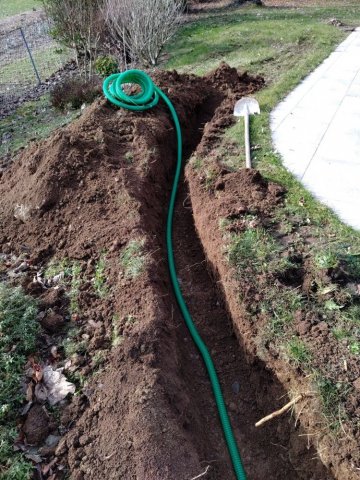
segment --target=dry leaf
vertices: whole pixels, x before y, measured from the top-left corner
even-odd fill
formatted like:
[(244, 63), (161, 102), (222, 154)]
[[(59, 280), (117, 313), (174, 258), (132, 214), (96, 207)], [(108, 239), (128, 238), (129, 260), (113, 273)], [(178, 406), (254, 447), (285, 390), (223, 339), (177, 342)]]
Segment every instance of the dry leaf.
[(52, 467), (57, 463), (58, 459), (56, 456), (49, 464), (45, 465), (44, 464), (42, 468), (42, 472), (44, 475), (48, 474)]
[(29, 411), (33, 403), (32, 401), (29, 401), (22, 410), (21, 413), (22, 416), (26, 415)]
[(30, 382), (27, 387), (26, 392), (26, 398), (27, 402), (31, 402), (33, 400), (34, 386), (32, 382)]

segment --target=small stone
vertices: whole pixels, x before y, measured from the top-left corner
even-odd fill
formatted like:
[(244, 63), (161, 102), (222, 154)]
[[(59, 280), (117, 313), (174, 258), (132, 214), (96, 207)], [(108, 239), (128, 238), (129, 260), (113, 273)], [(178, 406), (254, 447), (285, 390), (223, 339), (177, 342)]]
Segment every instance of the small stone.
[(229, 410), (236, 413), (237, 409), (237, 407), (235, 403), (234, 402), (230, 402), (229, 405)]
[(240, 383), (237, 381), (235, 381), (232, 385), (232, 390), (235, 395), (238, 395), (240, 391)]
[(46, 446), (51, 447), (56, 447), (58, 444), (61, 438), (60, 436), (56, 435), (50, 435), (45, 439)]

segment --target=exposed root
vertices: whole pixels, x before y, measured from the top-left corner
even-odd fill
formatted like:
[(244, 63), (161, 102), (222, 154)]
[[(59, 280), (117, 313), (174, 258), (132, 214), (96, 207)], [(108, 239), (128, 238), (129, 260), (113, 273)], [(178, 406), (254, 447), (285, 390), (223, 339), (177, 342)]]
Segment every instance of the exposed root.
[(208, 471), (210, 467), (210, 465), (208, 465), (203, 473), (200, 474), (196, 476), (189, 480), (195, 480), (200, 478), (207, 474)]
[(271, 420), (276, 417), (280, 416), (281, 415), (287, 411), (298, 402), (303, 399), (306, 395), (304, 394), (300, 394), (292, 400), (285, 405), (280, 409), (266, 416), (260, 420), (255, 424), (256, 428)]

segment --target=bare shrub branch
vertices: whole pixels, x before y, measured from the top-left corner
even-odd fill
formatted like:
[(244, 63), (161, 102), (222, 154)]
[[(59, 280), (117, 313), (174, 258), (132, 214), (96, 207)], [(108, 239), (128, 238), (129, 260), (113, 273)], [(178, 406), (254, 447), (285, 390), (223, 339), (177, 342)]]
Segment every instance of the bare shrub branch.
[(80, 69), (85, 75), (90, 77), (93, 72), (93, 62), (96, 57), (101, 37), (103, 33), (105, 24), (101, 11), (103, 0), (43, 0), (44, 9), (50, 21), (54, 25), (53, 34), (56, 39), (65, 45), (75, 50), (77, 63)]
[(124, 51), (130, 55), (132, 61), (139, 61), (143, 64), (148, 65), (156, 65), (163, 48), (175, 32), (179, 23), (184, 7), (184, 0), (104, 0), (103, 13), (110, 32), (116, 42), (120, 43)]

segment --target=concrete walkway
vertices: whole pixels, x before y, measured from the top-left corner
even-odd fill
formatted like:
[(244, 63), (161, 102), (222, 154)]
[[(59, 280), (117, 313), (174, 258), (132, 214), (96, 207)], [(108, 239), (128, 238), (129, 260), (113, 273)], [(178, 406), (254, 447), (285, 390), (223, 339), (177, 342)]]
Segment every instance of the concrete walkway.
[(311, 74), (283, 101), (275, 109), (271, 115), (271, 124), (274, 146), (281, 155), (285, 166), (320, 200), (334, 210), (342, 220), (355, 228), (360, 229), (360, 28), (358, 28)]

